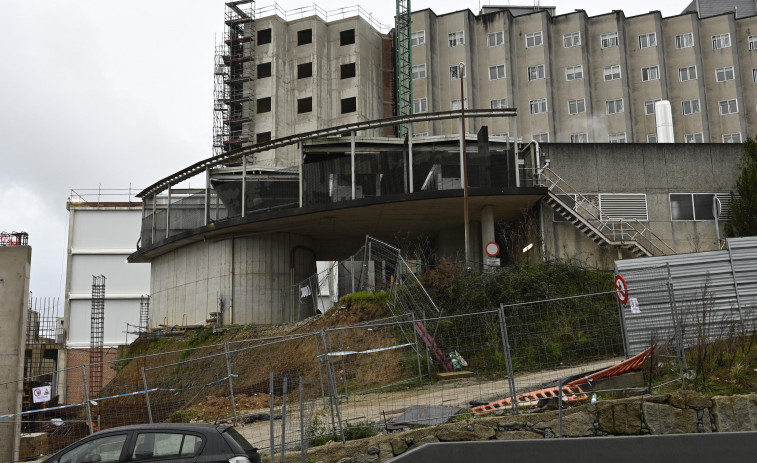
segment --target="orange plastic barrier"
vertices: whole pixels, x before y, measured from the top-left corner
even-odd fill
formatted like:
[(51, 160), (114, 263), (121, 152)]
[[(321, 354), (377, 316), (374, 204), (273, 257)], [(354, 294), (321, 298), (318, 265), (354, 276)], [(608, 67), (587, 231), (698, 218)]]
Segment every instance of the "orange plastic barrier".
[(637, 370), (641, 368), (656, 346), (652, 346), (644, 351), (614, 366), (587, 376), (575, 380), (566, 384), (572, 386), (586, 384), (602, 379), (621, 375), (628, 372)]
[[(524, 393), (517, 396), (517, 406), (536, 406), (540, 400), (558, 397), (558, 387), (553, 387)], [(489, 414), (497, 410), (506, 408), (511, 406), (511, 398), (501, 399), (485, 405), (477, 406), (472, 408), (474, 414), (479, 415)], [(588, 397), (580, 387), (576, 386), (565, 385), (562, 389), (563, 402), (575, 402), (588, 399)]]

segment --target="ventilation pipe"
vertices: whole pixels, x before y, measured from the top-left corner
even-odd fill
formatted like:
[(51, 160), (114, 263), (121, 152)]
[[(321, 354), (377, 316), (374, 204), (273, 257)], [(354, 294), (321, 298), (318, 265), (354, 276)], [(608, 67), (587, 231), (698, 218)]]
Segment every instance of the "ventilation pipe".
[(663, 100), (655, 102), (654, 107), (656, 120), (657, 140), (658, 143), (674, 143), (675, 139), (674, 136), (671, 105), (668, 100)]

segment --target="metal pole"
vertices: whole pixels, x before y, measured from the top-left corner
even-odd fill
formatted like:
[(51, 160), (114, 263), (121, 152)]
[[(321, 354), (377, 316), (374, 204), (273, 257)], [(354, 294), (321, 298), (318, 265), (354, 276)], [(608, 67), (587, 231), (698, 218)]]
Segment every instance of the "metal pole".
[(334, 396), (332, 393), (331, 374), (331, 370), (329, 366), (328, 348), (326, 342), (326, 335), (324, 329), (321, 329), (321, 333), (322, 341), (324, 348), (322, 360), (325, 365), (327, 372), (327, 381), (329, 396), (329, 401), (330, 411), (331, 417), (332, 429), (336, 429), (336, 422), (334, 410)]
[(511, 400), (511, 406), (514, 414), (518, 414), (517, 397), (515, 385), (509, 341), (505, 315), (504, 310), (504, 304), (502, 302), (498, 309), (498, 313), (502, 338), (505, 359)]
[(414, 125), (410, 123), (410, 132), (408, 140), (408, 165), (409, 187), (409, 192), (412, 193), (414, 192), (414, 181), (413, 174), (414, 176), (413, 163), (413, 147)]
[(149, 395), (148, 387), (144, 367), (141, 367), (141, 372), (143, 381), (144, 389), (145, 396), (149, 423), (152, 424), (153, 420)]
[(206, 179), (205, 196), (204, 207), (205, 205), (204, 220), (204, 225), (208, 225), (210, 221), (210, 173), (209, 168), (206, 168)]
[(299, 160), (299, 207), (303, 207), (303, 169), (304, 159), (303, 146), (302, 142), (298, 142)]
[(563, 381), (561, 377), (558, 381), (558, 438), (563, 438)]
[(314, 332), (315, 349), (316, 357), (318, 360), (318, 370), (320, 382), (321, 390), (321, 397), (325, 397), (325, 390), (323, 381), (322, 368), (322, 363), (320, 360), (320, 356), (318, 344), (318, 337)]
[(671, 305), (672, 316), (674, 324), (674, 329), (677, 342), (676, 347), (679, 364), (679, 371), (681, 378), (682, 388), (685, 388), (685, 378), (684, 374), (685, 364), (685, 358), (683, 348), (682, 329), (681, 331), (680, 317), (677, 310), (673, 286), (673, 282), (669, 262), (666, 266), (668, 275), (668, 284), (667, 282), (670, 303)]
[(280, 461), (285, 463), (286, 433), (286, 413), (287, 391), (287, 385), (288, 379), (285, 375), (283, 378), (282, 393), (282, 413), (281, 436), (282, 434), (281, 443), (281, 456)]
[(465, 64), (461, 61), (458, 65), (460, 81), (460, 93), (461, 97), (460, 101), (461, 109), (461, 142), (462, 182), (464, 201), (463, 211), (464, 213), (464, 224), (465, 252), (466, 268), (470, 260), (470, 251), (469, 222), (468, 199), (468, 176), (466, 146), (465, 125), (465, 118), (464, 77)]
[(728, 250), (729, 257), (729, 261), (731, 269), (732, 276), (739, 315), (743, 330), (745, 323), (742, 312), (742, 307), (738, 285), (735, 269), (732, 253), (731, 247), (726, 239), (726, 246)]
[(233, 378), (231, 366), (230, 352), (229, 347), (229, 342), (225, 341), (225, 354), (230, 395), (230, 399), (232, 410), (233, 422), (235, 426), (238, 425), (236, 409), (235, 404), (235, 399), (233, 385)]
[(157, 197), (157, 193), (152, 196), (152, 215), (151, 238), (151, 244), (154, 244), (156, 239), (156, 230), (157, 226), (156, 221), (156, 209)]
[(246, 210), (246, 188), (247, 160), (247, 156), (243, 156), (242, 169), (243, 167), (242, 174), (242, 194), (241, 203), (242, 205), (241, 216), (245, 218)]
[(86, 409), (87, 419), (89, 430), (90, 435), (94, 433), (92, 418), (89, 395), (87, 379), (86, 374), (86, 366), (81, 364), (83, 378), (84, 396), (85, 403)]
[(275, 446), (274, 413), (274, 372), (271, 370), (269, 378), (269, 396), (270, 414), (269, 418), (270, 430), (270, 463), (275, 463)]
[(301, 463), (306, 463), (307, 453), (307, 446), (308, 442), (306, 437), (304, 424), (305, 418), (304, 399), (304, 391), (303, 378), (301, 375), (299, 378), (299, 388), (300, 410), (300, 431)]
[(356, 168), (355, 151), (355, 131), (352, 131), (350, 140), (351, 152), (351, 199), (354, 200), (356, 199), (356, 183), (355, 172)]
[(169, 186), (168, 191), (168, 195), (166, 211), (166, 234), (165, 238), (169, 238), (170, 236), (170, 219), (171, 197), (171, 189)]
[(412, 329), (414, 336), (415, 344), (415, 348), (417, 356), (418, 371), (419, 377), (419, 381), (422, 380), (422, 373), (420, 349), (418, 343), (418, 339), (415, 321), (415, 314), (411, 312)]
[[(341, 361), (343, 374), (344, 392), (345, 395), (348, 395), (347, 382), (346, 380), (347, 374), (346, 372), (345, 355), (341, 356)], [(339, 332), (340, 351), (344, 351), (343, 335), (343, 331), (341, 329)]]
[[(323, 341), (326, 353), (325, 352), (326, 364), (331, 400), (336, 413), (336, 418), (338, 422), (342, 443), (344, 444), (345, 440), (342, 421), (339, 406), (339, 399), (336, 385), (336, 381), (334, 377), (334, 372), (332, 371), (331, 364), (328, 358), (328, 352), (329, 350), (326, 338), (325, 330), (320, 331), (324, 339)], [(333, 415), (332, 417), (332, 426), (333, 424)]]

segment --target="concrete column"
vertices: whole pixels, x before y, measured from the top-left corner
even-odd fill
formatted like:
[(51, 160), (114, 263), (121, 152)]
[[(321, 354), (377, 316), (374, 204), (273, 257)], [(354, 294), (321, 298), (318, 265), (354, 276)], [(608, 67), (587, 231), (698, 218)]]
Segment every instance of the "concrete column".
[(496, 238), (495, 235), (494, 219), (493, 206), (487, 205), (481, 209), (481, 249), (482, 255), (486, 256), (484, 248), (488, 242), (494, 242)]

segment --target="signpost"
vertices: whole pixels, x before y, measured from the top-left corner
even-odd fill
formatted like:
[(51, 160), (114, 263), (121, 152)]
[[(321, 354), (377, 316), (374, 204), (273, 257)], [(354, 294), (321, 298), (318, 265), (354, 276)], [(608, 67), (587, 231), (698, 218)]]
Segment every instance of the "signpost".
[(628, 290), (627, 285), (624, 279), (620, 274), (615, 277), (615, 283), (616, 295), (621, 304), (624, 305), (628, 302)]

